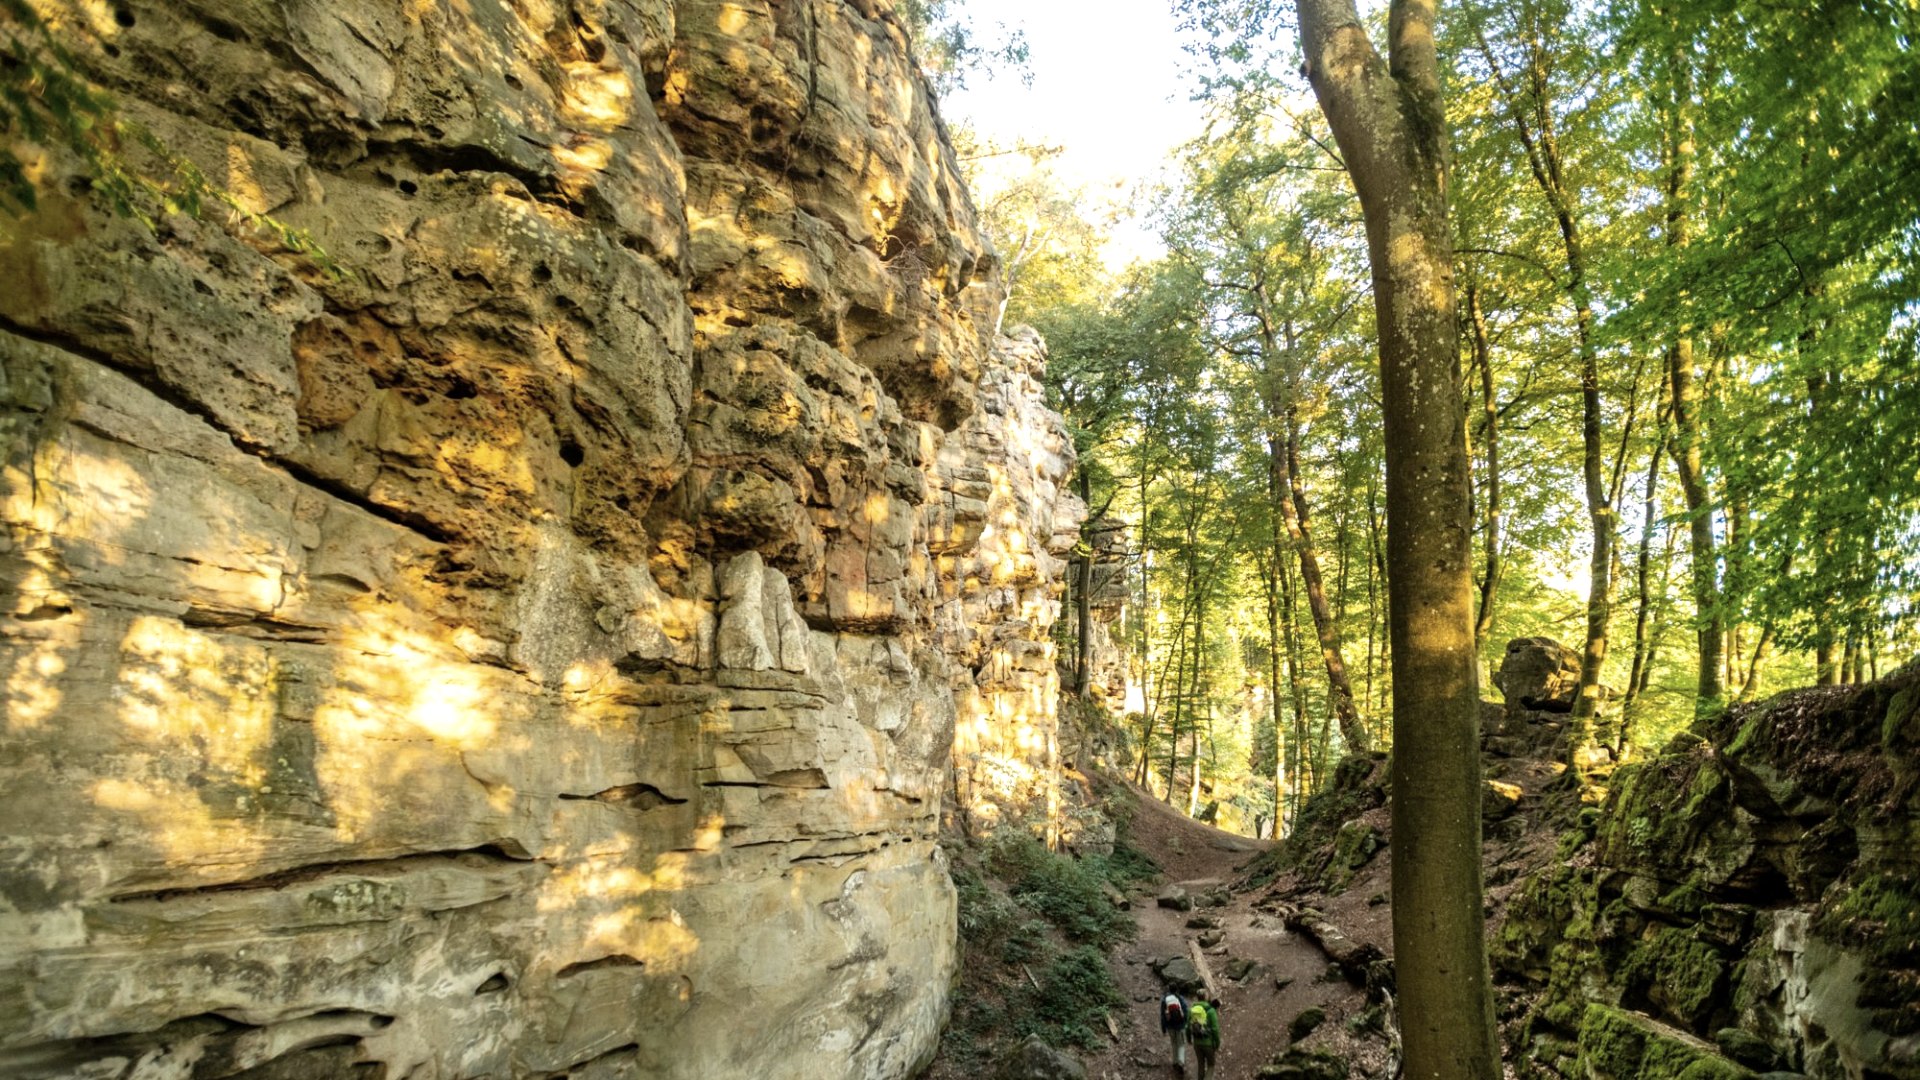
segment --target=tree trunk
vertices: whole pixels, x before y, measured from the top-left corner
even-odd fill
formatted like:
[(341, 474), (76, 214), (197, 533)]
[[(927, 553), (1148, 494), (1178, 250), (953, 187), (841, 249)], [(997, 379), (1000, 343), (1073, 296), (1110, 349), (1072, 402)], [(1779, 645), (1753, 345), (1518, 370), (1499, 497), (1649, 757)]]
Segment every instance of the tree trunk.
[(1141, 456), (1139, 471), (1140, 524), (1140, 599), (1135, 620), (1139, 626), (1138, 667), (1142, 702), (1148, 711), (1139, 752), (1139, 765), (1137, 783), (1146, 791), (1150, 768), (1150, 740), (1152, 729), (1152, 695), (1158, 692), (1158, 687), (1151, 685), (1151, 651), (1152, 637), (1150, 600), (1151, 542), (1149, 504), (1149, 471), (1146, 465), (1145, 449), (1147, 441), (1143, 438), (1140, 442)]
[(1761, 634), (1750, 660), (1737, 700), (1742, 703), (1752, 702), (1763, 685), (1763, 663), (1769, 654), (1775, 631), (1772, 625), (1763, 625)]
[(1362, 203), (1372, 270), (1383, 389), (1393, 683), (1392, 910), (1405, 1075), (1420, 1080), (1499, 1080), (1501, 1069), (1485, 944), (1481, 850), (1479, 712), (1471, 570), (1471, 515), (1463, 408), (1455, 350), (1457, 328), (1447, 196), (1448, 143), (1435, 42), (1435, 0), (1393, 0), (1388, 21), (1389, 57), (1376, 53), (1352, 0), (1296, 0), (1308, 75)]
[(1533, 175), (1555, 219), (1562, 241), (1567, 275), (1563, 286), (1574, 309), (1582, 409), (1582, 471), (1592, 539), (1587, 619), (1578, 692), (1571, 711), (1568, 734), (1573, 766), (1580, 768), (1593, 744), (1593, 719), (1599, 711), (1602, 673), (1608, 649), (1615, 515), (1605, 475), (1602, 406), (1596, 345), (1593, 340), (1594, 313), (1575, 193), (1568, 188), (1540, 59), (1545, 45), (1536, 37), (1528, 43), (1535, 61), (1528, 66), (1532, 111), (1531, 121), (1523, 110), (1520, 93), (1509, 81), (1482, 31), (1474, 29)]
[(1281, 576), (1284, 632), (1290, 696), (1293, 710), (1292, 769), (1297, 787), (1303, 794), (1310, 794), (1319, 789), (1319, 771), (1307, 751), (1309, 744), (1306, 732), (1306, 700), (1305, 687), (1300, 677), (1300, 662), (1297, 629), (1295, 590), (1291, 573), (1284, 560), (1279, 563)]
[(1480, 306), (1478, 287), (1470, 284), (1466, 294), (1472, 336), (1474, 365), (1479, 372), (1482, 392), (1483, 441), (1485, 458), (1484, 564), (1475, 629), (1476, 657), (1485, 657), (1494, 619), (1495, 602), (1502, 572), (1501, 507), (1501, 481), (1499, 447), (1499, 415), (1490, 358), (1490, 346), (1485, 318)]
[[(1089, 694), (1091, 686), (1091, 600), (1093, 577), (1094, 552), (1083, 536), (1081, 546), (1084, 550), (1078, 556), (1077, 574), (1074, 586), (1077, 623), (1074, 694), (1084, 700)], [(1083, 505), (1091, 506), (1090, 476), (1085, 468), (1078, 470), (1077, 484)]]
[(1688, 509), (1692, 592), (1696, 613), (1698, 649), (1697, 711), (1703, 714), (1726, 695), (1722, 672), (1725, 632), (1718, 585), (1718, 568), (1709, 491), (1704, 477), (1697, 395), (1694, 389), (1693, 353), (1691, 340), (1681, 337), (1668, 348), (1668, 370), (1671, 406), (1675, 425), (1673, 456), (1680, 485)]
[(1651, 546), (1656, 522), (1659, 467), (1667, 439), (1664, 419), (1658, 438), (1650, 454), (1643, 501), (1642, 531), (1636, 567), (1637, 604), (1632, 662), (1626, 691), (1621, 706), (1621, 727), (1615, 755), (1624, 752), (1629, 743), (1634, 709), (1651, 667), (1650, 645), (1648, 634), (1652, 602), (1651, 577)]
[[(1377, 670), (1381, 689), (1379, 711), (1385, 711), (1389, 680), (1384, 677), (1389, 658), (1387, 653), (1385, 608), (1388, 604), (1388, 581), (1376, 487), (1370, 481), (1368, 491), (1369, 540), (1371, 556), (1369, 584), (1369, 660), (1366, 692), (1370, 710), (1374, 708), (1373, 687)], [(1379, 660), (1375, 662), (1375, 641), (1377, 635)]]
[(1309, 512), (1304, 485), (1298, 473), (1298, 437), (1294, 406), (1289, 403), (1280, 419), (1285, 435), (1284, 446), (1274, 436), (1269, 436), (1269, 454), (1284, 479), (1280, 502), (1282, 517), (1298, 559), (1302, 581), (1328, 680), (1330, 705), (1350, 752), (1367, 752), (1371, 742), (1356, 706), (1346, 671), (1318, 557), (1311, 538)]
[(1287, 778), (1286, 753), (1289, 742), (1285, 737), (1280, 687), (1281, 677), (1281, 647), (1279, 583), (1277, 579), (1281, 565), (1277, 545), (1268, 563), (1264, 580), (1268, 636), (1268, 693), (1273, 734), (1274, 758), (1273, 840), (1284, 839), (1286, 822), (1285, 799)]
[(1816, 645), (1816, 684), (1821, 686), (1836, 685), (1839, 681), (1839, 671), (1836, 663), (1834, 646), (1831, 636), (1820, 638)]
[[(1289, 773), (1287, 755), (1292, 752), (1293, 741), (1285, 736), (1280, 686), (1282, 665), (1281, 595), (1285, 563), (1282, 526), (1275, 512), (1269, 530), (1270, 547), (1264, 577), (1268, 634), (1270, 704), (1275, 753), (1274, 774), (1274, 840), (1285, 838), (1288, 819), (1286, 789)], [(1269, 509), (1277, 508), (1281, 497), (1273, 470), (1269, 469)], [(1287, 648), (1291, 643), (1290, 631), (1286, 639)]]
[(1188, 574), (1189, 592), (1180, 629), (1178, 658), (1172, 672), (1173, 684), (1173, 695), (1169, 708), (1169, 748), (1167, 758), (1166, 789), (1164, 800), (1170, 807), (1176, 784), (1180, 727), (1184, 702), (1187, 652), (1192, 636), (1184, 620), (1186, 612), (1191, 612), (1193, 606), (1191, 588), (1193, 576), (1190, 565)]
[(1199, 748), (1200, 718), (1197, 710), (1202, 694), (1202, 680), (1205, 667), (1204, 602), (1195, 604), (1194, 653), (1193, 671), (1185, 701), (1190, 738), (1189, 761), (1190, 777), (1187, 816), (1192, 818), (1196, 813), (1200, 782), (1199, 773)]
[[(1668, 346), (1667, 359), (1670, 406), (1675, 432), (1671, 450), (1689, 516), (1691, 589), (1696, 611), (1698, 660), (1696, 716), (1717, 708), (1727, 693), (1723, 673), (1725, 634), (1710, 496), (1705, 474), (1693, 342), (1689, 335), (1681, 331)], [(1684, 53), (1677, 49), (1669, 56), (1669, 76), (1673, 81), (1663, 148), (1668, 172), (1666, 195), (1666, 244), (1674, 252), (1686, 246), (1690, 238), (1687, 189), (1692, 177), (1695, 149), (1693, 125), (1688, 111), (1693, 92), (1692, 68)]]

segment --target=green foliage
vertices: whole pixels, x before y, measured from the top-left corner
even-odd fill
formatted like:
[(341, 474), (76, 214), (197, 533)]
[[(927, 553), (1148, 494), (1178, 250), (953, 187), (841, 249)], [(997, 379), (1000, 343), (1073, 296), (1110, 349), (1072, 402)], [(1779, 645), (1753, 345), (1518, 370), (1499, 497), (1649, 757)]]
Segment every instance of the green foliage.
[(1131, 937), (1135, 924), (1107, 900), (1101, 885), (1153, 870), (1138, 852), (1113, 859), (1078, 859), (1051, 852), (1024, 830), (1006, 829), (989, 838), (979, 849), (950, 848), (951, 873), (956, 887), (962, 958), (953, 1000), (953, 1018), (943, 1038), (943, 1053), (963, 1066), (985, 1064), (1006, 1043), (1035, 1033), (1055, 1046), (1093, 1047), (1103, 1026), (1102, 1015), (1125, 1004), (1107, 962), (1106, 948)]
[(1036, 1033), (1052, 1045), (1067, 1045), (1090, 1049), (1097, 1045), (1096, 1028), (1102, 1015), (1125, 1004), (1102, 950), (1091, 945), (1081, 945), (1054, 958), (1040, 978), (1042, 988), (1030, 1008), (1016, 1020), (1015, 1029), (1020, 1034)]
[(136, 188), (124, 171), (102, 163), (113, 158), (111, 143), (115, 136), (110, 99), (77, 75), (74, 55), (59, 42), (34, 8), (24, 0), (0, 0), (0, 36), (0, 118), (0, 130), (9, 140), (0, 144), (0, 207), (16, 215), (36, 209), (38, 201), (35, 186), (13, 140), (68, 147), (80, 152), (93, 166), (103, 193), (129, 205)]
[(1130, 939), (1136, 928), (1131, 918), (1111, 904), (1102, 885), (1109, 883), (1105, 865), (1050, 852), (1034, 836), (1022, 830), (1008, 829), (997, 833), (986, 845), (986, 865), (1008, 885), (1009, 893), (1016, 904), (1043, 917), (1072, 941), (1104, 947)]
[(1029, 60), (1029, 50), (1023, 32), (999, 27), (997, 39), (983, 39), (971, 20), (963, 12), (964, 0), (898, 0), (894, 10), (908, 30), (921, 62), (939, 92), (964, 87), (969, 76), (982, 73), (990, 75), (1002, 67), (1022, 71)]
[(27, 160), (20, 156), (30, 146), (76, 154), (83, 164), (92, 196), (117, 214), (134, 219), (151, 232), (170, 214), (201, 218), (223, 211), (229, 223), (269, 237), (282, 249), (303, 256), (333, 277), (343, 272), (307, 233), (247, 207), (233, 194), (212, 181), (196, 163), (175, 153), (147, 128), (122, 116), (113, 98), (87, 80), (80, 59), (26, 0), (0, 0), (0, 113), (0, 209), (17, 217), (38, 210), (40, 195)]
[(1154, 879), (1162, 873), (1161, 868), (1150, 856), (1127, 840), (1123, 834), (1116, 840), (1112, 854), (1087, 856), (1083, 861), (1117, 888), (1124, 890), (1129, 885)]

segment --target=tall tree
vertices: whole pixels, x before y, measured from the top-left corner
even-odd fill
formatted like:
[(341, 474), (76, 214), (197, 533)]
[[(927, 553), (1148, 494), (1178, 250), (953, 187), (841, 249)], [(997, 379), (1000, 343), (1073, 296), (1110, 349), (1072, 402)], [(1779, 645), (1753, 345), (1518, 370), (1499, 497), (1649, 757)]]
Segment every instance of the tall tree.
[(1379, 56), (1351, 0), (1296, 0), (1307, 76), (1330, 123), (1362, 205), (1373, 275), (1384, 405), (1395, 748), (1392, 781), (1393, 920), (1406, 1075), (1437, 1080), (1496, 1080), (1501, 1072), (1484, 938), (1480, 815), (1479, 703), (1471, 573), (1471, 521), (1463, 405), (1455, 354), (1456, 312), (1448, 203), (1449, 142), (1435, 41), (1435, 0), (1394, 0), (1388, 13), (1388, 57)]
[(1360, 292), (1355, 281), (1337, 267), (1334, 251), (1315, 232), (1333, 214), (1308, 212), (1352, 197), (1328, 193), (1325, 183), (1301, 185), (1295, 179), (1315, 172), (1298, 159), (1302, 150), (1321, 157), (1320, 151), (1301, 139), (1276, 148), (1259, 134), (1257, 120), (1240, 114), (1243, 101), (1234, 100), (1227, 107), (1228, 130), (1198, 145), (1189, 178), (1190, 194), (1168, 233), (1174, 256), (1194, 263), (1207, 290), (1208, 330), (1215, 349), (1244, 363), (1260, 413), (1255, 424), (1267, 452), (1264, 470), (1270, 503), (1280, 527), (1267, 532), (1275, 544), (1284, 545), (1297, 561), (1327, 680), (1329, 702), (1349, 753), (1369, 750), (1372, 740), (1351, 686), (1340, 629), (1316, 544), (1307, 480), (1300, 466), (1304, 385), (1310, 352), (1346, 322)]
[(1571, 178), (1561, 132), (1555, 81), (1571, 48), (1563, 35), (1575, 12), (1563, 0), (1522, 0), (1501, 7), (1512, 22), (1504, 41), (1517, 55), (1508, 57), (1488, 39), (1483, 12), (1468, 6), (1475, 38), (1497, 92), (1500, 111), (1518, 139), (1539, 192), (1549, 208), (1561, 242), (1563, 270), (1560, 280), (1571, 308), (1581, 402), (1582, 479), (1590, 522), (1591, 543), (1586, 627), (1578, 692), (1572, 710), (1569, 737), (1577, 764), (1592, 741), (1592, 725), (1601, 701), (1601, 677), (1608, 650), (1616, 519), (1605, 467), (1604, 423), (1599, 351), (1595, 338), (1594, 287), (1581, 193)]
[[(1724, 669), (1725, 621), (1721, 602), (1712, 502), (1706, 475), (1694, 341), (1689, 330), (1675, 330), (1666, 352), (1669, 408), (1674, 428), (1670, 448), (1688, 513), (1692, 588), (1697, 622), (1697, 708), (1703, 713), (1718, 707), (1725, 693)], [(1692, 62), (1681, 42), (1673, 40), (1664, 64), (1665, 99), (1662, 103), (1662, 155), (1665, 173), (1666, 246), (1677, 251), (1686, 246), (1691, 230), (1690, 187), (1694, 168), (1695, 138), (1691, 117), (1693, 91)]]

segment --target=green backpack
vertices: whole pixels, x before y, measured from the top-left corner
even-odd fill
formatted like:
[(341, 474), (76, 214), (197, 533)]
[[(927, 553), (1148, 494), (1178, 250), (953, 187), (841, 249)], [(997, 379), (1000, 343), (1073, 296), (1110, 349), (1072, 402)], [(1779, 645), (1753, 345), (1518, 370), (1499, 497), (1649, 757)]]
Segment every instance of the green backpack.
[(1203, 1002), (1194, 1002), (1189, 1010), (1188, 1035), (1190, 1041), (1197, 1047), (1213, 1048), (1218, 1046), (1219, 1034), (1217, 1026), (1217, 1013), (1213, 1007)]

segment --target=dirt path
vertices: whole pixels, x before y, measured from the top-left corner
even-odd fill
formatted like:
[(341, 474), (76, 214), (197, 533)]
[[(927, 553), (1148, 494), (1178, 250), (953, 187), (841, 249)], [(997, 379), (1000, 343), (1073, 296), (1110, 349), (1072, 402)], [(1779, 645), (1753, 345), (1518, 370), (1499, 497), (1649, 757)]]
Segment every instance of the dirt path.
[[(1326, 1011), (1327, 1021), (1304, 1045), (1346, 1050), (1344, 1020), (1365, 1007), (1364, 994), (1343, 980), (1323, 981), (1328, 961), (1315, 944), (1286, 929), (1279, 918), (1253, 906), (1265, 890), (1237, 893), (1226, 907), (1196, 907), (1194, 911), (1218, 916), (1226, 938), (1206, 955), (1221, 990), (1223, 1040), (1216, 1080), (1245, 1080), (1288, 1046), (1287, 1025), (1305, 1009), (1315, 1005)], [(1106, 1080), (1174, 1076), (1167, 1043), (1159, 1028), (1157, 1007), (1164, 990), (1152, 964), (1186, 952), (1198, 931), (1185, 926), (1192, 913), (1157, 907), (1151, 891), (1135, 900), (1139, 938), (1115, 951), (1115, 974), (1129, 1003), (1124, 1016), (1115, 1016), (1120, 1042), (1086, 1059), (1090, 1077)], [(1130, 827), (1130, 841), (1159, 862), (1169, 883), (1180, 883), (1195, 897), (1237, 877), (1239, 869), (1271, 844), (1217, 830), (1191, 820), (1136, 789), (1140, 807)], [(1238, 983), (1227, 978), (1226, 969), (1232, 960), (1253, 961), (1253, 971)], [(1190, 1051), (1186, 1076), (1196, 1075)]]

